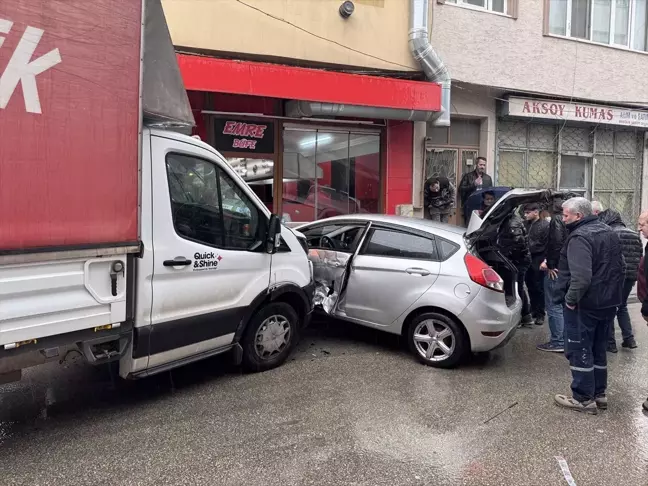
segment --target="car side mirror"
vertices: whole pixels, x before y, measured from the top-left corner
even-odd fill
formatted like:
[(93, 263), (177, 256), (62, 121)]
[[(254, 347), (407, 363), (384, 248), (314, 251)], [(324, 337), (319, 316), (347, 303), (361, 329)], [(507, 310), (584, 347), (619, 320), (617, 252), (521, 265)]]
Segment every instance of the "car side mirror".
[(272, 214), (269, 221), (267, 234), (266, 236), (265, 249), (266, 253), (275, 254), (280, 245), (281, 237), (281, 219), (277, 214)]

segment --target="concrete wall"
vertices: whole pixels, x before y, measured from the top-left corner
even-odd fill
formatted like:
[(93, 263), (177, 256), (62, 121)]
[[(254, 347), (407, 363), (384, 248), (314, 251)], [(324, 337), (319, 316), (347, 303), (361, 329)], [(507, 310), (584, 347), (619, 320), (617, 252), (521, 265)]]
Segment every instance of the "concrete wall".
[(244, 5), (234, 0), (162, 0), (174, 44), (178, 46), (216, 51), (242, 53), (261, 56), (271, 56), (344, 65), (401, 71), (416, 70), (417, 66), (408, 49), (409, 0), (354, 0), (356, 9), (352, 16), (345, 20), (337, 12), (343, 0), (245, 0), (246, 3), (278, 18), (283, 19), (313, 33), (362, 52), (362, 54), (310, 35), (290, 25)]
[(543, 36), (543, 0), (519, 0), (519, 14), (518, 19), (468, 9), (449, 4), (441, 5), (434, 2), (432, 43), (447, 64), (453, 79), (482, 85), (586, 99), (613, 102), (648, 102), (648, 91), (645, 81), (648, 77), (648, 54), (629, 51), (567, 39)]

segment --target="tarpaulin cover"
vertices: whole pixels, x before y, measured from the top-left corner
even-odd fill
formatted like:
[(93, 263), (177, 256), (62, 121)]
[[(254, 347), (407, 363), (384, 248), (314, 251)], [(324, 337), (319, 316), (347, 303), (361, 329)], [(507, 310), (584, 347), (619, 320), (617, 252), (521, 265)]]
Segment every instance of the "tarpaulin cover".
[(178, 65), (176, 56), (160, 0), (146, 0), (144, 44), (143, 105), (144, 114), (147, 121), (166, 121), (176, 124), (184, 124), (192, 127), (195, 123), (188, 97)]
[(136, 241), (138, 236), (138, 141), (140, 64), (141, 0), (0, 0), (0, 250), (66, 245), (84, 245)]

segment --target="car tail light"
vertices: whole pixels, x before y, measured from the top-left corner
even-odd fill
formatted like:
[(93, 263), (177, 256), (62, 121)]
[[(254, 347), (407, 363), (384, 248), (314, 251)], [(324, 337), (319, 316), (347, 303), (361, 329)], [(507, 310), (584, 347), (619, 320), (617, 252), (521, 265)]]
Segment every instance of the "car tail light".
[(497, 272), (494, 270), (482, 260), (475, 256), (469, 253), (467, 253), (464, 258), (465, 263), (471, 280), (478, 284), (498, 292), (503, 292), (504, 288), (503, 281)]

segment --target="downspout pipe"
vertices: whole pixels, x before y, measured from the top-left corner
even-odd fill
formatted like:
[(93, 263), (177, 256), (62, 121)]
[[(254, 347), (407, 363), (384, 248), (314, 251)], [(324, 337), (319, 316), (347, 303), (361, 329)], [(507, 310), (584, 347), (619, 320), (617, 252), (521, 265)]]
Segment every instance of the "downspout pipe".
[(439, 84), (442, 89), (441, 104), (442, 110), (432, 122), (434, 126), (450, 127), (451, 99), (451, 80), (450, 75), (444, 63), (430, 44), (429, 35), (429, 17), (428, 12), (429, 0), (410, 0), (410, 16), (409, 47), (414, 58), (420, 65), (428, 80)]

